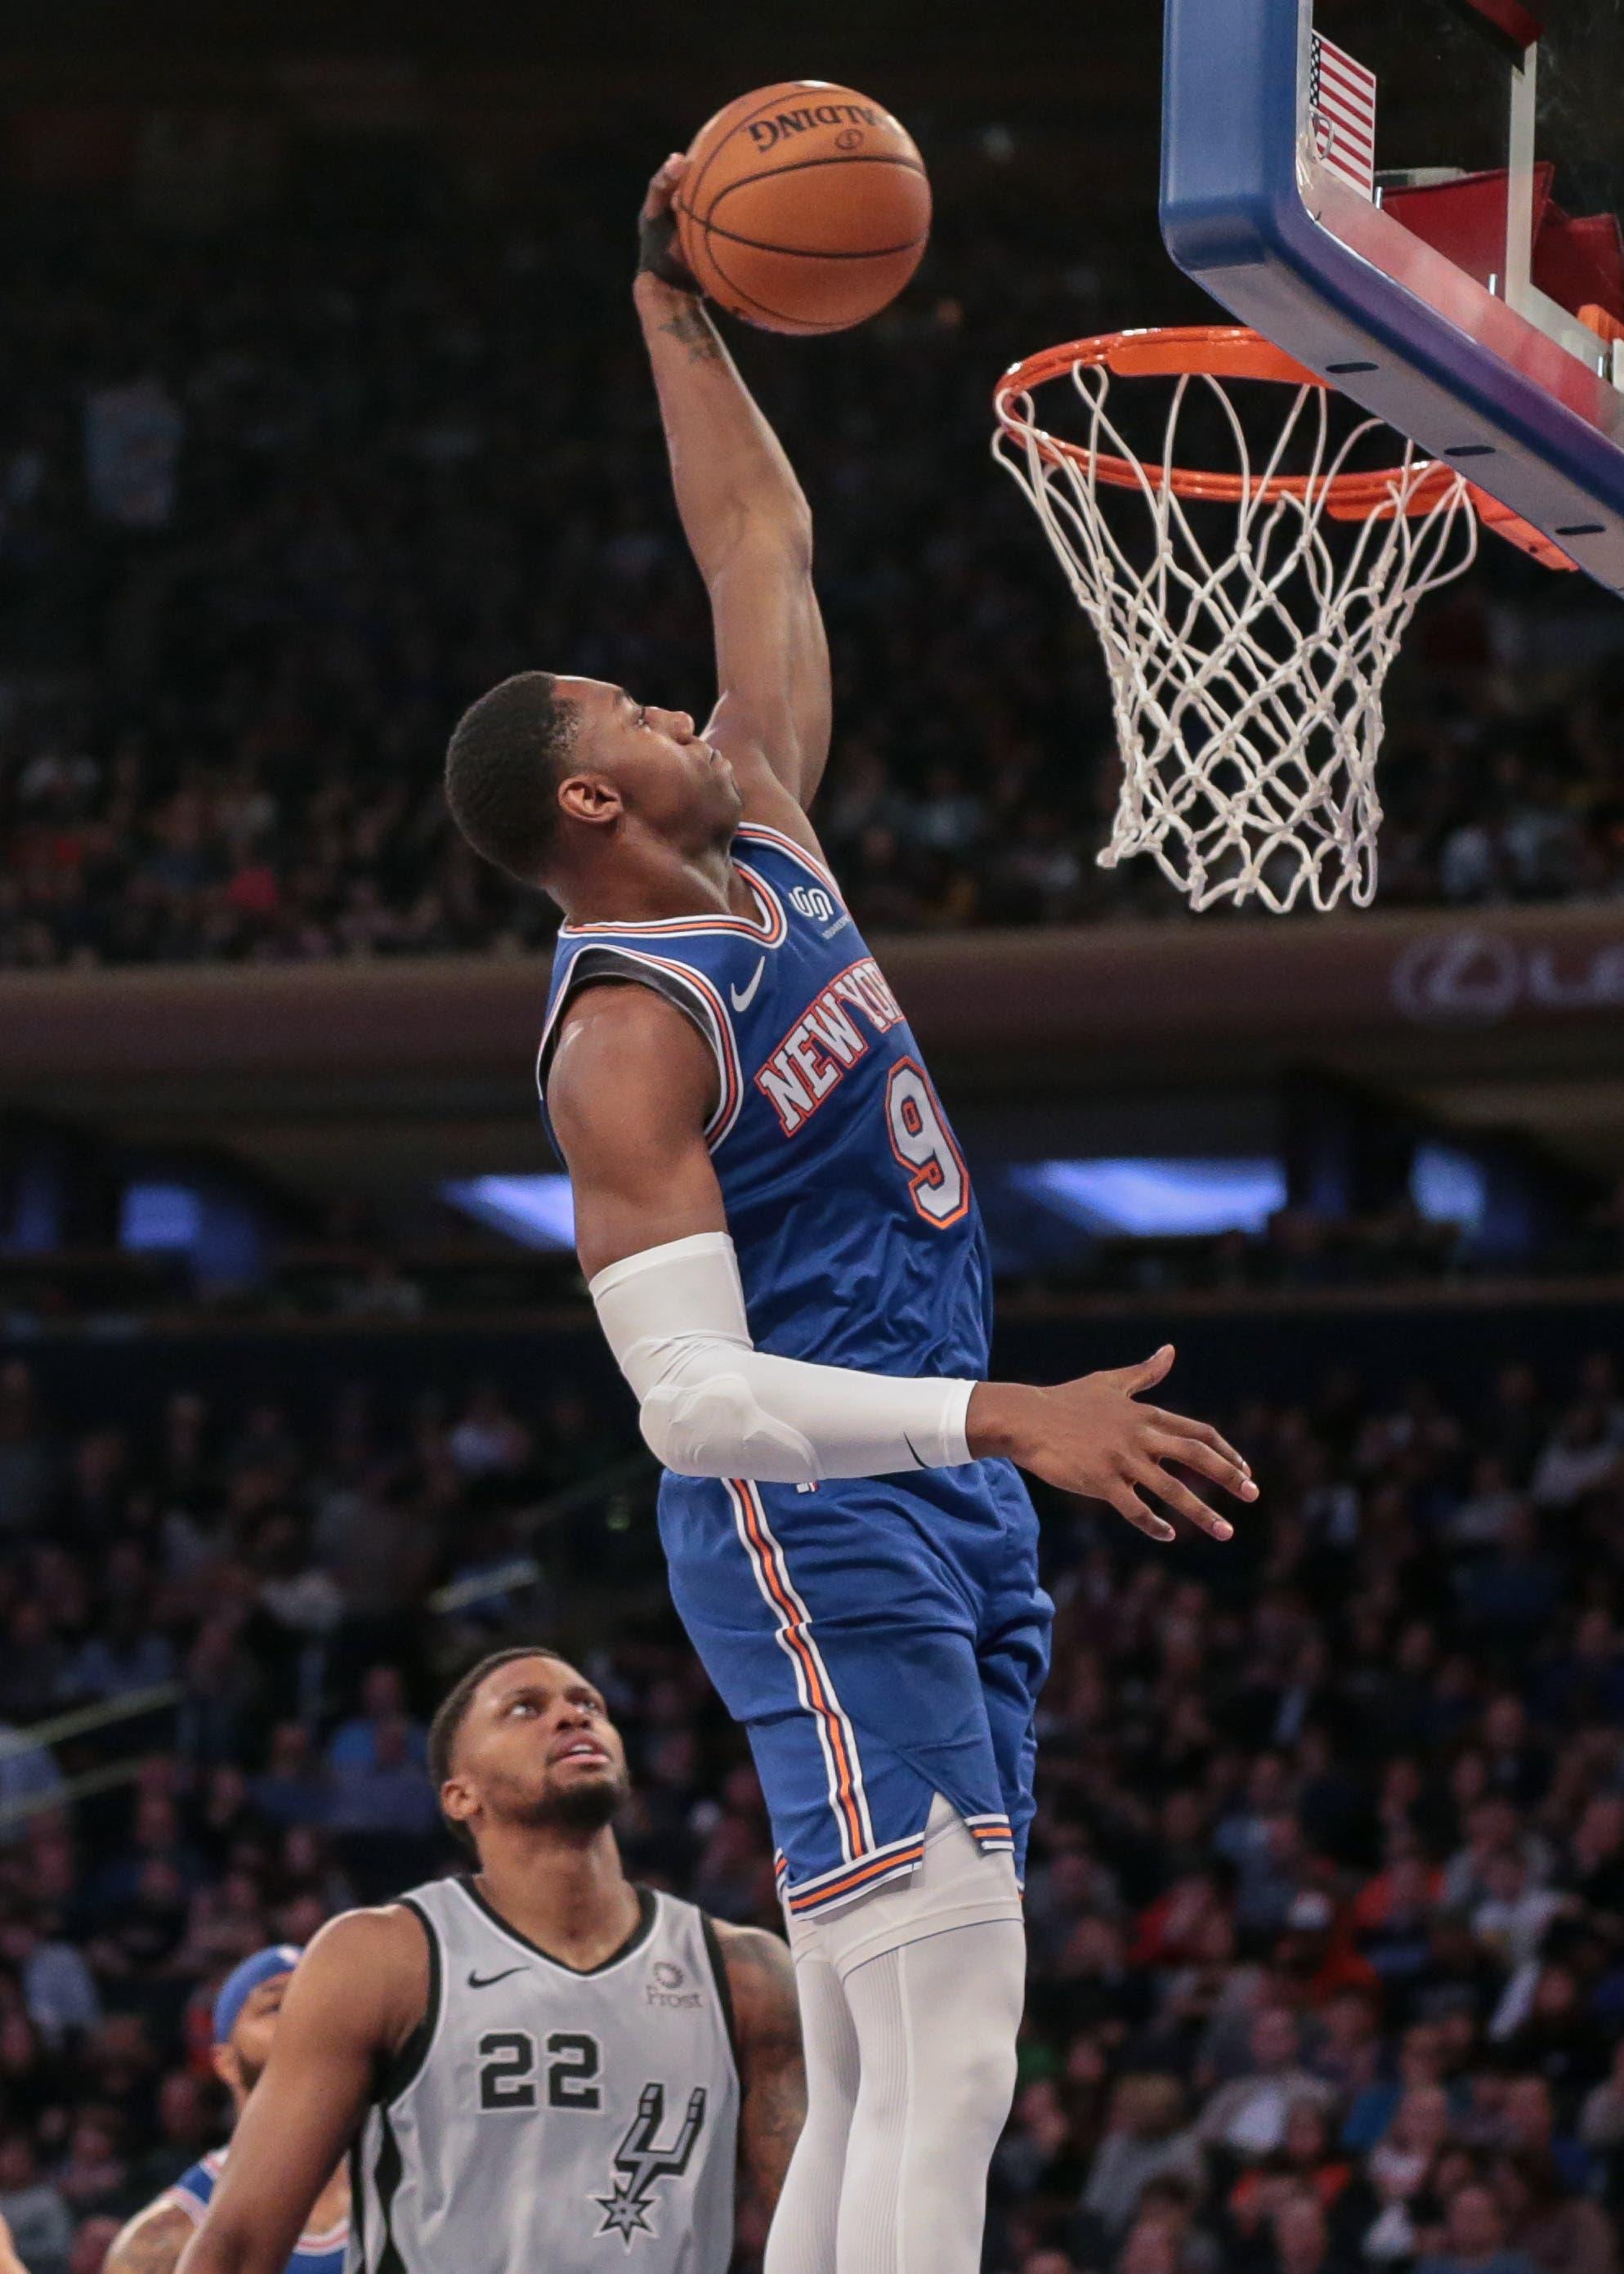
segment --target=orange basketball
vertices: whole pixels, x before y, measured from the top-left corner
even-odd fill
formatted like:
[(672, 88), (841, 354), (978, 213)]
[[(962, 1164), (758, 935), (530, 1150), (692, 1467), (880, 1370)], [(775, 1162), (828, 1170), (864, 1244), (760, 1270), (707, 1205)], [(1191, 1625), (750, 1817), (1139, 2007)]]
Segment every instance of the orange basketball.
[(734, 314), (765, 329), (803, 334), (834, 331), (859, 323), (883, 309), (908, 282), (922, 257), (930, 222), (930, 190), (919, 152), (907, 132), (888, 112), (852, 89), (815, 80), (793, 80), (765, 87), (734, 101), (711, 118), (695, 139), (675, 200), (679, 252), (707, 295)]

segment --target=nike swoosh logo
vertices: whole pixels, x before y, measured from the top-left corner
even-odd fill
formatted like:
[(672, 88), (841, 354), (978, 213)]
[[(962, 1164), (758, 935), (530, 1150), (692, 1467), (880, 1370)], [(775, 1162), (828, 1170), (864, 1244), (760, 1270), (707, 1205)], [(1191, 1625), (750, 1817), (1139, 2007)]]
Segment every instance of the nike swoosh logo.
[(480, 1989), (495, 1984), (515, 1974), (529, 1970), (526, 1966), (521, 1965), (491, 1975), (482, 1977), (475, 1970), (470, 1970), (468, 1977), (468, 1986), (472, 1989)]
[(748, 983), (742, 990), (731, 985), (729, 990), (732, 1005), (735, 1012), (741, 1013), (748, 1009), (758, 989), (765, 967), (765, 957), (762, 956)]

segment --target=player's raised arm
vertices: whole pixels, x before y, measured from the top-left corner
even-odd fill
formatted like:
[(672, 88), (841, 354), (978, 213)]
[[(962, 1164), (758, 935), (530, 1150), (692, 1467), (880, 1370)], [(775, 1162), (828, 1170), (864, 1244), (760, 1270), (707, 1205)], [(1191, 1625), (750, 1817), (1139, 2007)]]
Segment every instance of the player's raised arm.
[(405, 1910), (352, 1912), (335, 1920), (317, 1936), (289, 1980), (267, 2067), (246, 2103), (206, 2221), (184, 2254), (177, 2274), (282, 2274), (317, 2199), (361, 2122), (380, 2062), (402, 2045), (428, 2003), (428, 1955), (423, 1931)]
[(807, 501), (778, 437), (748, 392), (690, 280), (685, 287), (672, 246), (671, 201), (686, 162), (673, 156), (654, 176), (643, 212), (643, 261), (634, 291), (655, 378), (682, 526), (710, 594), (717, 656), (718, 703), (705, 735), (728, 756), (745, 796), (745, 815), (806, 835), (799, 813), (809, 805), (823, 770), (830, 736), (831, 697), (827, 644), (811, 577), (812, 528)]

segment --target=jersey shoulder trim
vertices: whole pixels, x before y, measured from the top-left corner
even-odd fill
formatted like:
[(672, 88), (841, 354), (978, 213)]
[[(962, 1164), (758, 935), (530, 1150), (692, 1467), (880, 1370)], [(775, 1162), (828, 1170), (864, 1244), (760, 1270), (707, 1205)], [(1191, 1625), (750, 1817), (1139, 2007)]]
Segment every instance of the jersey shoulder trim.
[(736, 2074), (741, 2074), (734, 2006), (724, 1955), (713, 1919), (701, 1909), (696, 1913), (704, 1946), (710, 1964), (727, 2044), (731, 2052)]
[(757, 903), (756, 919), (709, 915), (624, 922), (591, 922), (580, 925), (560, 924), (559, 937), (568, 939), (627, 936), (652, 938), (717, 934), (740, 934), (765, 947), (778, 946), (787, 935), (787, 922), (781, 901), (766, 879), (743, 862), (734, 862)]
[(344, 2249), (349, 2240), (350, 2222), (347, 2217), (341, 2217), (331, 2227), (320, 2233), (306, 2232), (298, 2238), (295, 2255), (327, 2256)]
[(705, 1143), (713, 1151), (732, 1131), (743, 1103), (744, 1092), (738, 1048), (728, 1011), (719, 990), (703, 972), (685, 962), (619, 941), (596, 940), (575, 950), (550, 1008), (538, 1049), (535, 1081), (545, 1118), (546, 1082), (562, 1013), (574, 998), (592, 983), (608, 982), (640, 983), (664, 996), (695, 1026), (716, 1058), (718, 1080), (718, 1103), (704, 1129)]
[(155, 2198), (152, 2208), (166, 2207), (178, 2209), (195, 2226), (201, 2227), (207, 2217), (209, 2206), (207, 2199), (194, 2194), (183, 2180), (173, 2184)]
[(443, 1962), (439, 1934), (426, 1909), (410, 1895), (399, 1898), (400, 1907), (414, 1916), (423, 1930), (427, 1946), (429, 1974), (428, 1994), (425, 2014), (398, 2052), (380, 2064), (373, 2097), (377, 2105), (386, 2108), (395, 2106), (417, 2080), (425, 2065), (436, 2037), (445, 2005)]
[(763, 824), (748, 823), (740, 825), (734, 835), (774, 851), (799, 866), (833, 892), (841, 906), (845, 905), (838, 885), (826, 864), (787, 834)]

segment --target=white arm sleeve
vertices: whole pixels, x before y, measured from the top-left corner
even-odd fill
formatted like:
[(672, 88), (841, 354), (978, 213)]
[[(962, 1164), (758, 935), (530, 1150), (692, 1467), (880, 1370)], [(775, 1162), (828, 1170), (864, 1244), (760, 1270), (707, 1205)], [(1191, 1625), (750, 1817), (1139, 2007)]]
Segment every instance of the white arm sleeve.
[(663, 1465), (680, 1474), (795, 1484), (965, 1464), (971, 1459), (966, 1432), (971, 1381), (893, 1377), (790, 1359), (756, 1352), (751, 1343), (733, 1243), (725, 1232), (688, 1237), (640, 1253), (597, 1274), (589, 1287), (608, 1343), (640, 1403), (641, 1433)]

